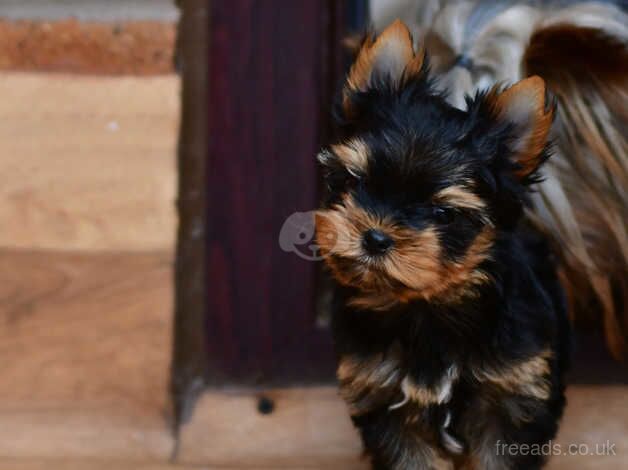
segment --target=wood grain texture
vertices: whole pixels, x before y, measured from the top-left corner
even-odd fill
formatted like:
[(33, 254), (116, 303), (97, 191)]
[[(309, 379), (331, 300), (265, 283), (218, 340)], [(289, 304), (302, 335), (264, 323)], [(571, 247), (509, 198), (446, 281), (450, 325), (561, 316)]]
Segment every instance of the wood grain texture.
[(315, 155), (319, 146), (323, 120), (322, 97), (332, 81), (323, 59), (326, 55), (329, 2), (234, 1), (210, 3), (209, 79), (209, 149), (207, 175), (208, 357), (211, 367), (210, 381), (238, 383), (310, 381), (333, 377), (329, 333), (315, 326), (315, 265), (281, 249), (278, 240), (280, 230), (287, 217), (297, 211), (309, 211), (318, 207)]
[(176, 149), (179, 109), (179, 78), (173, 75), (161, 77), (84, 77), (60, 75), (8, 73), (0, 75), (0, 227), (0, 247), (66, 250), (170, 250), (174, 245), (176, 218), (174, 205), (176, 182)]
[[(277, 467), (259, 466), (238, 466), (222, 467), (202, 465), (198, 466), (171, 464), (163, 462), (133, 462), (115, 459), (105, 461), (94, 459), (8, 459), (0, 458), (0, 470), (277, 470)], [(309, 470), (368, 470), (361, 466), (357, 466), (339, 461), (331, 465), (323, 466), (305, 467)], [(304, 470), (303, 466), (293, 466), (291, 470)]]
[(174, 48), (176, 33), (175, 23), (151, 21), (119, 22), (113, 23), (81, 22), (73, 19), (58, 21), (14, 21), (0, 20), (0, 70), (52, 72), (61, 72), (78, 74), (119, 75), (146, 75), (169, 74), (174, 72)]
[[(218, 466), (247, 469), (257, 466), (278, 469), (318, 468), (367, 470), (368, 466), (360, 456), (361, 448), (358, 437), (348, 418), (346, 409), (333, 387), (268, 390), (210, 391), (201, 398), (191, 422), (182, 427), (178, 461), (184, 464)], [(617, 456), (563, 456), (553, 457), (549, 466), (550, 470), (592, 469), (615, 470), (628, 467), (628, 386), (572, 386), (568, 392), (569, 403), (557, 442), (566, 450), (569, 444), (588, 444), (593, 451), (596, 444), (616, 443)], [(273, 414), (263, 415), (257, 411), (258, 398), (263, 395), (274, 400), (275, 408)]]
[(178, 161), (179, 192), (177, 201), (178, 213), (178, 230), (177, 234), (174, 339), (172, 377), (172, 392), (177, 423), (187, 419), (193, 408), (194, 401), (203, 390), (207, 371), (206, 336), (205, 326), (207, 310), (206, 273), (206, 168), (208, 147), (207, 142), (207, 88), (208, 0), (186, 0), (181, 2), (182, 14), (178, 31), (177, 53), (182, 67), (181, 122)]
[(23, 457), (92, 457), (147, 460), (168, 458), (173, 449), (173, 438), (169, 431), (168, 378), (171, 346), (172, 284), (171, 254), (167, 252), (140, 254), (78, 254), (43, 251), (18, 251), (2, 249), (0, 253), (0, 435), (0, 456)]
[[(210, 391), (201, 397), (190, 422), (181, 428), (179, 451), (177, 462), (188, 464), (247, 468), (255, 466), (273, 468), (331, 468), (354, 469), (363, 468), (357, 457), (360, 452), (360, 447), (345, 408), (333, 387), (281, 389), (265, 391), (239, 390)], [(262, 395), (274, 401), (274, 411), (270, 414), (260, 414), (257, 409), (259, 397)]]
[(165, 463), (153, 462), (132, 462), (116, 459), (104, 461), (96, 459), (14, 459), (0, 458), (0, 470), (204, 470), (218, 470), (207, 467), (194, 467), (182, 466)]

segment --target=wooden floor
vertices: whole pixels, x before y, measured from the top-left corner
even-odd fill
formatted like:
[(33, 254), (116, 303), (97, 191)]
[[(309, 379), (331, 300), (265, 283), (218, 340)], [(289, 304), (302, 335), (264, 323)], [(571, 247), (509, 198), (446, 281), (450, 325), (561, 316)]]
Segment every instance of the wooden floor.
[[(368, 470), (368, 465), (360, 456), (360, 444), (333, 386), (284, 390), (266, 390), (263, 395), (275, 401), (275, 411), (269, 415), (261, 415), (257, 410), (257, 401), (262, 391), (228, 390), (210, 392), (201, 398), (192, 421), (182, 429), (179, 446), (172, 459), (158, 457), (130, 458), (123, 453), (118, 457), (80, 457), (74, 448), (70, 457), (61, 455), (37, 458), (29, 457), (0, 457), (0, 469), (47, 470), (147, 470), (238, 469), (242, 470), (265, 469)], [(588, 452), (597, 453), (596, 447), (608, 442), (615, 444), (614, 455), (561, 455), (552, 457), (548, 469), (553, 470), (589, 469), (616, 470), (628, 468), (628, 410), (626, 406), (627, 387), (573, 386), (568, 393), (570, 402), (557, 442), (566, 453), (570, 444), (588, 447)]]
[[(177, 462), (193, 466), (208, 465), (212, 468), (266, 468), (297, 469), (301, 468), (367, 470), (369, 466), (360, 457), (360, 443), (334, 387), (321, 387), (266, 391), (226, 390), (211, 392), (202, 397), (192, 420), (182, 429)], [(556, 442), (565, 454), (569, 454), (569, 444), (585, 445), (592, 454), (606, 442), (614, 443), (615, 455), (602, 456), (588, 455), (559, 455), (552, 458), (548, 468), (552, 470), (591, 469), (618, 470), (628, 466), (628, 386), (593, 386), (577, 385), (568, 390), (569, 404)], [(258, 398), (262, 395), (272, 400), (276, 406), (272, 414), (264, 415), (257, 411)]]
[(0, 250), (0, 295), (2, 299), (0, 339), (0, 455), (40, 457), (64, 455), (104, 457), (123, 455), (130, 458), (168, 458), (172, 450), (172, 438), (166, 425), (169, 399), (167, 395), (169, 350), (170, 346), (169, 330), (172, 296), (169, 287), (172, 261), (168, 253), (96, 254), (11, 250)]
[(169, 375), (172, 344), (171, 329), (173, 306), (173, 254), (176, 225), (175, 201), (179, 79), (173, 74), (160, 77), (93, 77), (57, 74), (1, 73), (0, 80), (0, 227), (0, 469), (33, 468), (92, 468), (82, 463), (69, 464), (74, 459), (94, 459), (94, 468), (125, 468), (99, 461), (130, 462), (128, 468), (144, 468), (135, 462), (169, 462), (175, 445), (170, 418)]
[(0, 74), (0, 223), (0, 247), (73, 251), (164, 251), (172, 253), (176, 228), (175, 196), (176, 184), (176, 153), (179, 105), (179, 79), (174, 75), (159, 77), (100, 77), (35, 73), (4, 73)]

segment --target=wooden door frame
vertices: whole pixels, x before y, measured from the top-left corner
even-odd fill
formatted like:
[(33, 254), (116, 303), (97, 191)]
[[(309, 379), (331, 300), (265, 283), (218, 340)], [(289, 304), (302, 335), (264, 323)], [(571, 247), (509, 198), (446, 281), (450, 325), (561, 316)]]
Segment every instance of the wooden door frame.
[[(341, 1), (325, 0), (305, 4), (278, 2), (237, 0), (226, 3), (203, 0), (180, 0), (182, 15), (179, 28), (178, 64), (183, 73), (182, 118), (179, 152), (179, 190), (178, 205), (180, 220), (177, 245), (175, 338), (173, 352), (172, 385), (177, 423), (188, 416), (192, 402), (205, 385), (282, 385), (329, 382), (334, 374), (329, 332), (315, 327), (315, 302), (318, 265), (279, 250), (278, 236), (282, 221), (294, 211), (312, 210), (317, 207), (318, 189), (314, 156), (321, 144), (329, 138), (330, 105), (347, 61), (341, 42), (347, 30), (346, 25), (365, 12), (364, 0)], [(278, 190), (279, 196), (267, 199), (261, 214), (251, 185), (246, 206), (236, 207), (232, 193), (238, 178), (264, 171), (263, 159), (271, 161), (273, 172), (256, 176), (267, 190)], [(259, 256), (238, 257), (237, 237), (248, 228), (229, 223), (238, 216), (258, 229), (254, 236), (246, 235), (251, 245), (264, 246)], [(226, 113), (239, 113), (237, 132), (230, 132), (225, 121)], [(229, 289), (234, 283), (239, 292), (227, 299), (215, 294)], [(251, 157), (252, 149), (265, 145), (264, 158)], [(267, 285), (255, 281), (258, 272), (274, 280)], [(254, 299), (230, 308), (246, 294)], [(215, 259), (216, 252), (228, 260), (225, 264)], [(240, 50), (248, 44), (255, 44), (255, 50)], [(275, 259), (273, 267), (261, 265)], [(225, 211), (225, 200), (231, 204)]]

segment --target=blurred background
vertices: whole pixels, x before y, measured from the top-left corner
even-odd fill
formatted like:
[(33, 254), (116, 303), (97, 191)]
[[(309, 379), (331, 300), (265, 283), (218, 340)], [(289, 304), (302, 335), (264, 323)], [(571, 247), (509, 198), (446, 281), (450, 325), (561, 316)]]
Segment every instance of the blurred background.
[[(430, 3), (417, 0), (229, 0), (0, 0), (0, 470), (86, 469), (306, 468), (361, 469), (360, 445), (334, 385), (334, 364), (327, 324), (327, 284), (319, 265), (298, 255), (302, 241), (280, 246), (280, 230), (290, 216), (317, 208), (320, 190), (314, 154), (330, 138), (330, 107), (350, 59), (344, 40), (373, 23), (377, 29), (398, 16), (411, 22)], [(577, 362), (561, 442), (591, 445), (615, 442), (618, 456), (560, 457), (550, 468), (628, 468), (628, 378), (625, 365), (612, 361), (599, 341), (592, 339)]]

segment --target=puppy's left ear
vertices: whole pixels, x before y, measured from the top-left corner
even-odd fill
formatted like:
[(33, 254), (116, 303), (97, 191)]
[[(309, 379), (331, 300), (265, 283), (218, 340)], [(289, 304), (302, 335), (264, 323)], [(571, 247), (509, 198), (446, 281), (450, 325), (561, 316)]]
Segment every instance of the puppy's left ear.
[(485, 102), (494, 118), (500, 122), (511, 125), (514, 137), (510, 146), (518, 167), (515, 172), (517, 177), (524, 179), (535, 172), (546, 157), (546, 149), (548, 137), (554, 117), (556, 108), (555, 100), (548, 95), (544, 80), (538, 76), (533, 76), (522, 80), (503, 91), (499, 86), (495, 87), (486, 95)]

